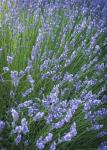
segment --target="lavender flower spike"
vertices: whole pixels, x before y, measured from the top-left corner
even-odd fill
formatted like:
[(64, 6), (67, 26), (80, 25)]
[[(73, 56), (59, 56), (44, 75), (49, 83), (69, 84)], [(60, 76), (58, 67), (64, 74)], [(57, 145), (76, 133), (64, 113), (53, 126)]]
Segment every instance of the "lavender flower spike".
[(11, 111), (14, 123), (15, 122), (18, 120), (19, 116), (18, 112), (14, 109), (11, 110)]
[(62, 142), (66, 141), (70, 141), (77, 135), (76, 124), (75, 122), (74, 122), (70, 129), (70, 132), (66, 133), (62, 138), (61, 140)]
[(7, 63), (10, 64), (12, 63), (13, 59), (13, 57), (9, 56), (7, 56)]
[(21, 141), (21, 139), (22, 137), (20, 133), (16, 138), (15, 141), (16, 145), (18, 145)]
[(3, 130), (5, 126), (5, 122), (0, 120), (0, 131), (2, 131)]

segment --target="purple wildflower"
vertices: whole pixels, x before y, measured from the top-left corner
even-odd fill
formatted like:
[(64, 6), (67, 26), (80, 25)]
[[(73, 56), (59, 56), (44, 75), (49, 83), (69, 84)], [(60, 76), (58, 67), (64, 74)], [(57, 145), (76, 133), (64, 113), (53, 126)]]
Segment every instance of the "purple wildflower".
[(101, 143), (97, 150), (107, 150), (107, 141), (105, 141)]
[(27, 124), (27, 122), (26, 118), (22, 118), (21, 123), (21, 129), (24, 135), (26, 135), (29, 131)]
[(4, 49), (0, 48), (0, 52), (4, 51), (2, 50)]
[(44, 145), (43, 138), (41, 137), (36, 141), (36, 145), (39, 150), (40, 150), (44, 149)]
[(12, 63), (13, 59), (13, 57), (9, 56), (7, 56), (7, 63), (10, 64)]
[(34, 82), (35, 82), (30, 74), (29, 74), (27, 78), (29, 83), (34, 84)]
[(53, 129), (57, 129), (61, 128), (64, 124), (65, 122), (63, 118), (62, 120), (57, 122), (58, 123), (52, 123), (52, 127)]
[(28, 126), (26, 125), (22, 125), (21, 129), (22, 129), (23, 134), (26, 135), (29, 131)]
[(22, 130), (21, 127), (22, 126), (16, 126), (15, 130), (14, 128), (14, 133), (19, 133), (20, 134)]
[(30, 88), (28, 89), (23, 93), (22, 94), (23, 97), (25, 97), (29, 95), (33, 90), (33, 88)]
[(92, 126), (92, 130), (99, 130), (103, 128), (103, 124), (95, 124)]
[(104, 69), (104, 63), (101, 64), (97, 65), (96, 66), (96, 70), (101, 71), (105, 70)]
[(19, 104), (17, 108), (19, 109), (28, 107), (34, 102), (32, 100), (28, 100), (24, 102)]
[(7, 67), (3, 67), (3, 71), (5, 72), (9, 72), (9, 68)]
[(5, 126), (5, 122), (0, 120), (0, 131), (2, 131), (3, 130)]
[(19, 82), (18, 72), (16, 71), (11, 71), (11, 77), (13, 81), (14, 86), (17, 86)]
[(100, 138), (104, 136), (107, 136), (107, 131), (102, 131), (96, 135), (98, 136), (96, 137)]
[(71, 82), (75, 79), (73, 79), (73, 75), (71, 74), (66, 73), (64, 76), (64, 80), (67, 81)]
[(22, 138), (21, 134), (18, 134), (18, 135), (15, 140), (16, 145), (17, 145), (21, 142), (21, 138)]
[(70, 132), (66, 133), (61, 139), (63, 141), (70, 141), (77, 135), (76, 124), (75, 122), (74, 122), (70, 129)]
[(22, 69), (19, 73), (19, 77), (22, 78), (24, 75), (25, 73)]
[(45, 144), (51, 141), (52, 141), (53, 134), (52, 133), (48, 133), (48, 134), (43, 140)]
[(13, 121), (17, 122), (16, 121), (18, 120), (19, 116), (18, 112), (14, 109), (11, 110), (13, 119)]
[(44, 116), (44, 112), (38, 112), (33, 118), (34, 121), (38, 121), (39, 120)]
[(11, 90), (10, 92), (10, 96), (13, 97), (14, 97), (15, 93)]
[(27, 125), (27, 121), (26, 118), (22, 118), (21, 123), (23, 125)]
[(50, 145), (50, 149), (48, 150), (56, 150), (56, 142), (54, 142)]
[(32, 61), (28, 59), (28, 64), (26, 68), (25, 67), (25, 72), (29, 73), (28, 72), (32, 69)]

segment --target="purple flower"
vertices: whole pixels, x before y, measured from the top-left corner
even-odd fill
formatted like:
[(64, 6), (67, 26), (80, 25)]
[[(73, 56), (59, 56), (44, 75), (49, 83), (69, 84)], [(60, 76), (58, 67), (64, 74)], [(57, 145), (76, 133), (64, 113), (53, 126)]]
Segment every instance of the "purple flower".
[(61, 139), (62, 143), (64, 141), (70, 141), (77, 135), (76, 124), (75, 122), (74, 122), (70, 129), (70, 132), (66, 133)]
[(38, 121), (39, 120), (44, 116), (44, 112), (38, 112), (33, 118), (34, 121)]
[(52, 120), (53, 122), (53, 117), (51, 113), (49, 113), (48, 116), (45, 117), (46, 122), (47, 124), (51, 124)]
[(25, 97), (29, 95), (33, 90), (33, 88), (30, 88), (28, 89), (23, 93), (22, 94), (23, 97)]
[(26, 118), (22, 118), (21, 123), (23, 125), (27, 125), (27, 123)]
[(25, 67), (25, 72), (29, 73), (28, 72), (32, 69), (32, 61), (28, 59), (28, 64), (26, 68)]
[(75, 85), (75, 86), (77, 93), (80, 89), (80, 83), (78, 81)]
[(11, 77), (13, 81), (14, 86), (17, 86), (19, 82), (18, 72), (16, 71), (11, 71)]
[(12, 63), (13, 59), (13, 57), (9, 56), (7, 56), (7, 63), (10, 64)]
[(96, 66), (96, 70), (100, 71), (104, 70), (104, 63), (97, 65)]
[(52, 141), (53, 134), (52, 133), (48, 133), (48, 135), (44, 138), (41, 136), (36, 142), (36, 144), (37, 148), (41, 150), (44, 149), (45, 145), (46, 144), (51, 141)]
[(18, 134), (18, 135), (15, 140), (16, 145), (17, 145), (21, 142), (21, 138), (22, 138), (21, 134)]
[(29, 83), (34, 84), (34, 82), (35, 82), (30, 74), (29, 74), (27, 78)]
[(32, 67), (28, 66), (25, 68), (25, 72), (29, 73), (28, 72), (32, 69), (30, 68)]
[(57, 129), (61, 128), (64, 124), (65, 122), (63, 118), (62, 120), (57, 122), (58, 123), (52, 123), (52, 127), (53, 129)]
[(56, 143), (54, 142), (50, 145), (50, 149), (48, 150), (56, 150)]
[(19, 73), (19, 77), (23, 78), (22, 77), (26, 74), (25, 73), (22, 69)]
[(95, 130), (99, 130), (103, 128), (103, 124), (99, 125), (101, 124), (96, 124), (92, 126), (92, 129)]
[(34, 114), (34, 109), (31, 107), (29, 107), (28, 110), (28, 115), (32, 117)]
[(67, 112), (67, 113), (64, 118), (65, 123), (66, 122), (69, 122), (73, 115), (72, 110), (70, 108)]
[(97, 150), (107, 150), (107, 141), (105, 141), (101, 143)]
[(21, 123), (21, 129), (24, 135), (26, 135), (29, 131), (27, 124), (26, 118), (22, 118)]
[(75, 79), (73, 79), (73, 75), (71, 74), (66, 73), (64, 76), (64, 80), (67, 81), (71, 82)]
[(39, 150), (40, 150), (44, 149), (44, 145), (43, 138), (41, 137), (36, 141), (36, 145)]
[(107, 95), (104, 95), (102, 99), (103, 102), (107, 102)]
[(11, 110), (13, 119), (13, 121), (17, 122), (16, 121), (18, 120), (19, 116), (18, 112), (14, 109)]
[(43, 61), (45, 62), (40, 66), (40, 71), (47, 70), (49, 69), (49, 65), (48, 67), (50, 59), (47, 60)]
[(16, 126), (15, 130), (14, 128), (14, 133), (19, 133), (20, 134), (22, 130), (21, 127), (22, 126)]
[(102, 131), (96, 135), (98, 136), (96, 137), (100, 138), (104, 136), (107, 136), (107, 131)]
[(7, 67), (3, 67), (3, 71), (5, 72), (9, 72), (9, 68)]
[(32, 100), (28, 100), (23, 103), (20, 103), (17, 108), (19, 109), (28, 107), (34, 102)]
[(28, 125), (22, 125), (21, 129), (22, 129), (23, 134), (26, 135), (29, 131), (28, 127), (26, 126)]
[(68, 58), (65, 62), (65, 67), (66, 67), (71, 64), (71, 60), (69, 59)]
[(46, 79), (50, 77), (51, 75), (51, 73), (49, 72), (42, 74), (42, 79)]
[(9, 96), (14, 97), (14, 95), (15, 95), (13, 91), (11, 89), (10, 94), (11, 95)]
[(5, 126), (5, 122), (0, 120), (0, 131), (2, 131), (3, 130)]
[(62, 139), (64, 141), (71, 141), (72, 137), (72, 136), (71, 132), (69, 132), (65, 134)]
[(53, 106), (54, 105), (59, 102), (58, 94), (59, 92), (58, 86), (60, 85), (55, 85), (57, 86), (54, 86), (49, 96), (44, 100), (42, 102), (44, 106), (44, 107), (48, 108)]
[(51, 141), (52, 141), (53, 134), (52, 133), (48, 133), (48, 135), (43, 139), (45, 140), (43, 140), (45, 144)]
[(2, 50), (4, 49), (0, 48), (0, 52), (4, 51)]

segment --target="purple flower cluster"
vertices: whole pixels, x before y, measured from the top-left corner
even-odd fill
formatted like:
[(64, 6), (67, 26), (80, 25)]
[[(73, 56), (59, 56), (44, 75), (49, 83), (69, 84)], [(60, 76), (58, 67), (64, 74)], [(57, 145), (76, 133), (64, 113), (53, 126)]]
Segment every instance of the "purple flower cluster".
[(71, 127), (70, 130), (70, 132), (66, 133), (65, 134), (61, 139), (60, 142), (63, 142), (70, 141), (77, 135), (76, 124), (75, 122), (74, 122)]
[(106, 150), (107, 148), (107, 141), (103, 141), (105, 142), (102, 142), (98, 148), (98, 150)]
[(15, 142), (17, 146), (21, 141), (22, 137), (28, 133), (29, 132), (28, 125), (26, 118), (22, 118), (21, 123), (21, 125), (16, 125), (13, 121), (13, 125), (12, 134), (16, 135), (17, 133), (16, 139), (15, 137)]
[(13, 59), (13, 57), (9, 56), (7, 56), (7, 63), (10, 64), (12, 63)]
[(14, 86), (18, 86), (19, 81), (18, 72), (16, 71), (11, 71), (11, 78), (13, 82)]
[(15, 122), (19, 119), (19, 115), (17, 111), (14, 109), (11, 110), (13, 121)]
[[(40, 150), (45, 149), (55, 150), (60, 143), (67, 142), (73, 143), (69, 149), (73, 149), (72, 145), (75, 144), (72, 141), (76, 139), (85, 145), (85, 141), (81, 141), (81, 133), (78, 132), (81, 127), (81, 132), (85, 133), (88, 131), (96, 132), (96, 139), (107, 136), (106, 126), (107, 110), (106, 106), (107, 100), (107, 94), (106, 96), (107, 89), (106, 85), (107, 81), (107, 62), (106, 45), (107, 41), (106, 34), (107, 29), (106, 25), (107, 21), (106, 16), (107, 4), (106, 0), (82, 0), (84, 1), (76, 0), (21, 0), (10, 1), (2, 0), (0, 3), (0, 14), (2, 11), (2, 17), (0, 25), (0, 34), (3, 39), (0, 43), (2, 48), (0, 48), (0, 59), (3, 58), (0, 62), (0, 88), (0, 102), (3, 106), (3, 108), (0, 112), (6, 112), (0, 115), (4, 117), (0, 121), (0, 143), (2, 136), (5, 143), (5, 135), (7, 140), (8, 138), (10, 143), (14, 137), (14, 143), (22, 149), (22, 144), (25, 148), (34, 147), (33, 143), (35, 143), (36, 148)], [(107, 141), (100, 143), (98, 150), (107, 150)], [(5, 40), (6, 36), (8, 38), (8, 34), (11, 35), (9, 38), (10, 43), (8, 45), (8, 40)], [(85, 122), (90, 123), (89, 127), (85, 126)], [(4, 11), (5, 7), (7, 9), (5, 14)], [(7, 34), (5, 30), (10, 30)], [(5, 85), (7, 90), (5, 93)], [(36, 139), (36, 143), (32, 140)], [(12, 150), (14, 146), (12, 142), (12, 146)], [(5, 65), (2, 65), (2, 60)], [(24, 15), (25, 20), (22, 19)], [(8, 128), (7, 132), (4, 131)], [(17, 43), (15, 47), (13, 46)]]
[(5, 125), (5, 122), (1, 120), (0, 121), (0, 132), (4, 129)]
[(52, 133), (48, 133), (48, 134), (45, 138), (41, 137), (36, 141), (36, 145), (39, 150), (40, 150), (44, 149), (45, 145), (46, 143), (47, 145), (47, 143), (52, 141), (53, 135)]

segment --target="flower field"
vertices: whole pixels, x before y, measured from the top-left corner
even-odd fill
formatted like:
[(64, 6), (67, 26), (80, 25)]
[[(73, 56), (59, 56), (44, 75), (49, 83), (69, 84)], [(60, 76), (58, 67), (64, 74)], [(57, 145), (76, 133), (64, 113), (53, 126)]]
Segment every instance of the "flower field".
[(0, 150), (107, 150), (107, 0), (0, 0)]

